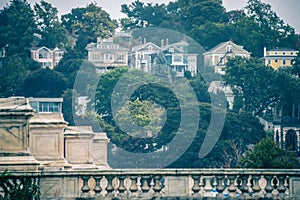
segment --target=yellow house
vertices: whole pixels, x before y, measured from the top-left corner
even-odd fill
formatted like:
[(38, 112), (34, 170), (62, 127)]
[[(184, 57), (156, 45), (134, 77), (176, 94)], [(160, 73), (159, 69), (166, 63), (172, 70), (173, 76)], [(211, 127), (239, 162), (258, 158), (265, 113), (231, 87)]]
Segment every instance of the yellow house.
[(293, 60), (297, 57), (298, 51), (293, 49), (280, 47), (276, 47), (276, 48), (268, 50), (267, 51), (265, 47), (264, 50), (264, 56), (265, 64), (266, 66), (270, 66), (275, 69), (279, 69), (277, 68), (286, 66), (288, 67), (293, 65)]

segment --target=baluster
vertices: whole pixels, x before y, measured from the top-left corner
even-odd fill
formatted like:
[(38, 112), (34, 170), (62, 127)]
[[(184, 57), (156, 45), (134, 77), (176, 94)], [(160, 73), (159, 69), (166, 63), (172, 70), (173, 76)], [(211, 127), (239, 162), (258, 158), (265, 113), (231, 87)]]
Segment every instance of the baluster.
[(200, 187), (200, 193), (199, 191), (200, 196), (204, 196), (205, 192), (204, 185), (205, 187), (204, 179), (202, 175), (200, 178), (200, 185), (199, 183)]
[(266, 193), (266, 198), (273, 198), (273, 189), (274, 189), (272, 185), (274, 176), (270, 175), (266, 175), (264, 176), (266, 180), (266, 185), (265, 189)]
[(284, 198), (285, 196), (286, 187), (285, 186), (285, 176), (277, 176), (278, 182), (277, 192), (278, 190), (279, 194), (278, 194), (280, 198)]
[(249, 176), (247, 175), (242, 175), (241, 177), (241, 181), (239, 189), (241, 190), (242, 194), (242, 198), (245, 199), (250, 199), (249, 188), (250, 186), (251, 188), (251, 183), (249, 186), (248, 182)]
[(94, 191), (96, 196), (100, 196), (102, 190), (101, 185), (101, 181), (102, 177), (98, 176), (96, 176), (94, 177), (95, 183)]
[(81, 187), (82, 197), (89, 197), (90, 186), (89, 188), (88, 183), (88, 182), (90, 178), (90, 176), (81, 176), (81, 178), (83, 182), (83, 186)]
[(113, 186), (113, 182), (112, 184), (114, 177), (113, 175), (107, 175), (106, 177), (107, 181), (106, 192), (107, 190), (107, 195), (113, 195), (114, 187)]
[(287, 198), (288, 197), (289, 197), (290, 192), (289, 187), (289, 176), (286, 176), (284, 185), (286, 189), (285, 193)]
[(217, 185), (216, 189), (218, 193), (217, 196), (218, 198), (222, 198), (223, 196), (223, 191), (225, 190), (226, 184), (224, 182), (224, 177), (226, 176), (221, 175), (217, 175), (216, 178)]
[(154, 192), (154, 196), (159, 197), (157, 196), (161, 196), (160, 193), (162, 189), (161, 182), (160, 183), (161, 176), (157, 175), (153, 177), (154, 179), (154, 184), (153, 189), (155, 193)]
[(192, 189), (194, 197), (195, 196), (199, 196), (200, 186), (199, 187), (200, 181), (200, 176), (198, 175), (192, 175), (192, 178), (194, 182)]
[(205, 191), (204, 196), (207, 197), (209, 197), (213, 194), (211, 193), (213, 188), (211, 184), (212, 176), (207, 176), (203, 178), (204, 180), (203, 179), (204, 183), (204, 189)]
[(142, 176), (141, 179), (141, 189), (143, 193), (148, 193), (150, 189), (151, 176), (147, 175), (146, 176)]
[(130, 176), (131, 184), (131, 185), (129, 189), (131, 193), (131, 197), (136, 197), (137, 195), (138, 188), (137, 185), (137, 181), (138, 177), (136, 176)]
[(125, 183), (124, 182), (126, 177), (121, 175), (122, 176), (118, 176), (119, 184), (117, 191), (118, 190), (120, 195), (122, 196), (125, 192), (126, 190)]
[(216, 177), (217, 176), (213, 176), (213, 182), (212, 186), (213, 184), (212, 195), (213, 197), (217, 197), (218, 193), (216, 189), (217, 184)]
[(252, 189), (254, 193), (253, 192), (253, 197), (259, 197), (259, 193), (261, 190), (261, 188), (259, 184), (259, 181), (261, 177), (260, 175), (253, 175), (252, 178), (253, 182), (253, 186)]
[(149, 175), (145, 175), (141, 176), (141, 181), (140, 179), (141, 185), (142, 196), (146, 199), (150, 199), (149, 191), (150, 191), (151, 176)]
[(228, 186), (229, 196), (232, 197), (236, 197), (236, 192), (237, 188), (235, 184), (236, 176), (237, 175), (229, 175), (227, 176), (229, 180), (229, 188)]

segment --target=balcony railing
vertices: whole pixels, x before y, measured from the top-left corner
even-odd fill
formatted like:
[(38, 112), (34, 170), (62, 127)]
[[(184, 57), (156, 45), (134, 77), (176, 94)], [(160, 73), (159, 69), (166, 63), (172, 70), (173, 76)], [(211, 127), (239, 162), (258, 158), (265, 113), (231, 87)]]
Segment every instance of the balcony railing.
[(165, 197), (190, 197), (194, 198), (213, 197), (220, 199), (225, 198), (256, 199), (264, 198), (275, 199), (300, 199), (300, 170), (266, 169), (125, 169), (123, 170), (107, 170), (103, 171), (95, 170), (73, 171), (45, 171), (29, 173), (20, 173), (14, 172), (7, 178), (14, 179), (24, 175), (35, 179), (39, 185), (42, 198), (86, 198), (97, 197), (107, 199), (119, 198), (120, 199), (131, 199), (136, 198), (141, 199), (145, 199)]

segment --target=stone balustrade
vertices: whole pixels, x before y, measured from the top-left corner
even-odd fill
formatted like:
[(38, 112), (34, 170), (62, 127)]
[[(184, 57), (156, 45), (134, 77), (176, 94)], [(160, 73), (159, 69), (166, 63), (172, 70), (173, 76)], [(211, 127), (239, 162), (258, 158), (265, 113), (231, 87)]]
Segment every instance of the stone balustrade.
[[(193, 198), (212, 197), (219, 199), (225, 198), (258, 199), (264, 197), (270, 199), (300, 199), (300, 170), (266, 169), (127, 169), (125, 170), (109, 170), (99, 171), (101, 170), (77, 171), (70, 170), (62, 171), (50, 171), (26, 173), (27, 176), (38, 178), (42, 198), (68, 198), (73, 199), (77, 197), (83, 198), (110, 199), (116, 198), (123, 199), (145, 199), (165, 197), (189, 197)], [(20, 176), (22, 173), (13, 172), (11, 176)]]

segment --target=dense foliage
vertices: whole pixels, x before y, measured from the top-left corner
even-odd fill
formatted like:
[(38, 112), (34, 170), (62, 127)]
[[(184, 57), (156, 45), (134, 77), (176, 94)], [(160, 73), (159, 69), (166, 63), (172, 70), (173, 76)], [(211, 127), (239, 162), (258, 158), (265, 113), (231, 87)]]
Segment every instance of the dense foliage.
[(287, 152), (279, 148), (275, 143), (272, 138), (266, 138), (262, 140), (251, 149), (247, 151), (246, 155), (241, 159), (240, 164), (241, 167), (252, 168), (299, 168), (299, 162), (296, 154), (291, 152)]

